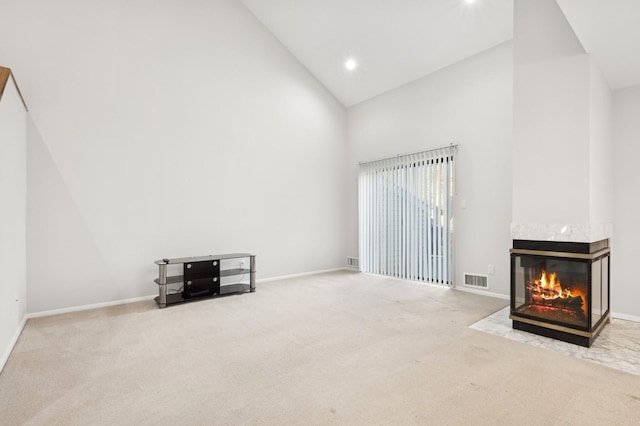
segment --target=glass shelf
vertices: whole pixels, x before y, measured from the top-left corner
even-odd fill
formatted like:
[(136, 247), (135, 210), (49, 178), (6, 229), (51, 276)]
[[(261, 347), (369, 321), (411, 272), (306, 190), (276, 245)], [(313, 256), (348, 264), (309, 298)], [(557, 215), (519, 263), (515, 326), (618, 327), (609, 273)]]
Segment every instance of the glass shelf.
[[(220, 277), (226, 277), (238, 275), (244, 275), (250, 273), (250, 269), (228, 269), (224, 270), (220, 270)], [(166, 285), (173, 284), (184, 283), (184, 275), (178, 275), (176, 276), (168, 276), (166, 279)], [(160, 279), (157, 278), (153, 281), (160, 286)]]

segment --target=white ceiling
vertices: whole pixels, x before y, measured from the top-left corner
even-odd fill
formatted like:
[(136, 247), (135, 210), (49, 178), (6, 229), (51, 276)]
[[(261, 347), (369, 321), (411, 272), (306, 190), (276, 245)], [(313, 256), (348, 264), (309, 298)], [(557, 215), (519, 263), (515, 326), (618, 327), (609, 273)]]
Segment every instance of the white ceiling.
[[(482, 51), (511, 39), (513, 35), (513, 0), (477, 0), (472, 5), (463, 0), (241, 0), (251, 11), (336, 98), (348, 107), (402, 85)], [(640, 0), (557, 0), (586, 50), (596, 57), (612, 89), (640, 84)], [(343, 63), (351, 56), (358, 62), (358, 68), (353, 72), (347, 71)]]
[(615, 90), (640, 84), (640, 0), (556, 0), (560, 6), (586, 51), (592, 54), (608, 82), (611, 89)]

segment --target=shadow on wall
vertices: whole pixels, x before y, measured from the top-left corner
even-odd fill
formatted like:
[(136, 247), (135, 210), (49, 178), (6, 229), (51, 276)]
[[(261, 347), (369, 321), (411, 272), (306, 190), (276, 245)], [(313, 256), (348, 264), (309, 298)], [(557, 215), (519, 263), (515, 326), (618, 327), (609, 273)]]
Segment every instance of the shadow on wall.
[(106, 268), (107, 260), (99, 251), (94, 239), (80, 213), (32, 117), (29, 115), (27, 121), (27, 241), (27, 313), (33, 313), (87, 304), (88, 299), (92, 303), (121, 299), (112, 293), (116, 290)]

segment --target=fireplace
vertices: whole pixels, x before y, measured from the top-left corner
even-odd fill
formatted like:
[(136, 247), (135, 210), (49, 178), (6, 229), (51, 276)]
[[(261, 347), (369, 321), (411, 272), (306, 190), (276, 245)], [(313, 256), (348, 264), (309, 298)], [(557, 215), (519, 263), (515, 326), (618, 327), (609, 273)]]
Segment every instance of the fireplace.
[(610, 261), (608, 239), (592, 243), (556, 242), (550, 241), (514, 240), (511, 252), (511, 316), (514, 328), (584, 346), (589, 347), (609, 320), (609, 281)]

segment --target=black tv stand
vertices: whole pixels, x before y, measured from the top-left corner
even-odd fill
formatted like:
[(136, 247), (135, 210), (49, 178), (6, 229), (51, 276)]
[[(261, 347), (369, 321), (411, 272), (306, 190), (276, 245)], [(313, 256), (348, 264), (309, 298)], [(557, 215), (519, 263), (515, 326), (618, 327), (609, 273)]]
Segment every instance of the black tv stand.
[[(159, 287), (159, 296), (154, 299), (161, 309), (169, 305), (196, 300), (200, 300), (229, 294), (247, 292), (255, 292), (255, 255), (244, 253), (232, 253), (234, 254), (214, 255), (158, 260), (154, 262), (159, 268), (159, 277), (154, 280)], [(240, 282), (221, 285), (221, 278), (228, 277), (241, 277), (249, 274), (249, 284)], [(240, 262), (240, 267), (236, 268), (222, 269), (221, 264), (223, 260), (227, 261), (235, 259)], [(184, 274), (180, 275), (167, 276), (167, 268), (171, 265), (182, 268)], [(244, 268), (244, 259), (249, 259), (249, 269)], [(181, 289), (171, 289), (169, 285), (180, 285)]]

